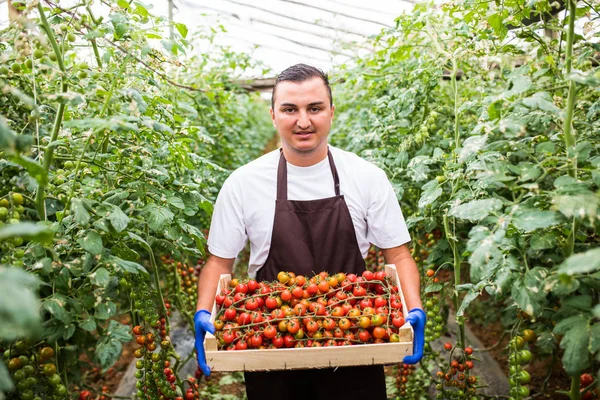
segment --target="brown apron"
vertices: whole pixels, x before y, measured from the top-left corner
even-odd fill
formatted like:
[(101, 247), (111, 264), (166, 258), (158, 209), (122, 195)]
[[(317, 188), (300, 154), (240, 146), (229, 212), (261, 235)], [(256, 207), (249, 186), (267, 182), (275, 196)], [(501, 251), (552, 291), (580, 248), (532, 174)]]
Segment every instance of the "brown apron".
[[(306, 201), (287, 200), (287, 163), (282, 151), (280, 157), (277, 180), (277, 199), (271, 243), (268, 258), (257, 274), (257, 280), (276, 280), (279, 271), (289, 271), (309, 277), (322, 271), (333, 273), (341, 272), (359, 274), (365, 270), (365, 264), (357, 242), (354, 226), (344, 196), (340, 194), (339, 178), (331, 152), (328, 149), (328, 158), (334, 181), (335, 197)], [(362, 366), (289, 371), (246, 372), (245, 376), (248, 400), (263, 399), (365, 399), (386, 400), (385, 378), (382, 366)]]

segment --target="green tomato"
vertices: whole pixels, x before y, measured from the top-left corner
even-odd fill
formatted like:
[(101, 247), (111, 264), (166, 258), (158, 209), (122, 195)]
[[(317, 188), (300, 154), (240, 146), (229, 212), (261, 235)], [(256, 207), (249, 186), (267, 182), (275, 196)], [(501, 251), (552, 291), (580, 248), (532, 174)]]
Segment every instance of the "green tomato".
[(67, 40), (70, 42), (74, 42), (76, 41), (76, 37), (74, 33), (70, 32), (67, 35)]
[(530, 382), (531, 378), (530, 374), (526, 371), (524, 370), (522, 370), (519, 377), (519, 382), (525, 384)]
[(49, 53), (48, 58), (52, 61), (57, 61), (57, 57), (55, 53), (54, 52), (50, 52), (52, 53)]
[(56, 374), (54, 374), (48, 378), (49, 383), (53, 386), (57, 386), (61, 381), (61, 379), (59, 375), (55, 373)]
[(44, 52), (42, 49), (37, 49), (33, 51), (33, 56), (35, 59), (39, 59), (43, 57), (45, 53)]
[(79, 70), (78, 77), (80, 79), (84, 79), (88, 77), (88, 75), (87, 71), (83, 70), (81, 70), (80, 72)]
[(66, 388), (63, 384), (58, 384), (55, 389), (55, 393), (61, 396), (63, 396), (67, 393), (67, 389)]
[(519, 389), (519, 393), (520, 397), (524, 397), (522, 398), (528, 397), (530, 393), (529, 389), (525, 386), (520, 386)]
[[(29, 360), (27, 356), (23, 355), (22, 355), (18, 357), (21, 364), (21, 368), (22, 367), (29, 364)], [(21, 349), (20, 351), (22, 351)]]
[(24, 201), (24, 200), (23, 196), (19, 193), (12, 193), (11, 198), (12, 196), (13, 203), (16, 205), (22, 205)]
[(520, 363), (522, 364), (526, 364), (530, 362), (532, 358), (532, 355), (530, 351), (525, 349), (526, 350), (522, 350), (519, 354)]
[(31, 365), (27, 365), (23, 367), (22, 370), (27, 376), (32, 376), (35, 372), (35, 368)]
[(21, 392), (20, 398), (23, 400), (33, 400), (34, 398), (34, 394), (32, 390), (31, 389), (27, 389)]
[(8, 75), (9, 71), (9, 69), (5, 66), (1, 66), (0, 69), (0, 75)]
[(26, 373), (21, 369), (15, 372), (13, 376), (13, 380), (16, 382), (20, 382), (22, 380), (26, 378)]
[(5, 207), (0, 207), (0, 219), (1, 221), (5, 221), (7, 219), (8, 215), (8, 209)]
[(24, 64), (27, 69), (31, 69), (33, 67), (33, 63), (31, 59), (29, 57), (25, 62)]

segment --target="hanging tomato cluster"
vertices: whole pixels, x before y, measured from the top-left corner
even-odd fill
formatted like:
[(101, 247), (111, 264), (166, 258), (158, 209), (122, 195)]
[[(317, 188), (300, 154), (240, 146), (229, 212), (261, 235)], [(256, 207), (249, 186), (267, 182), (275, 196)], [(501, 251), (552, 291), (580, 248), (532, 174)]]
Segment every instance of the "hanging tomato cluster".
[(335, 346), (374, 343), (400, 342), (398, 331), (405, 323), (399, 289), (383, 271), (377, 272), (366, 271), (361, 275), (338, 273), (333, 275), (323, 272), (310, 278), (281, 271), (276, 282), (263, 282), (233, 279), (216, 297), (216, 303), (219, 307), (214, 324), (220, 349), (233, 350)]

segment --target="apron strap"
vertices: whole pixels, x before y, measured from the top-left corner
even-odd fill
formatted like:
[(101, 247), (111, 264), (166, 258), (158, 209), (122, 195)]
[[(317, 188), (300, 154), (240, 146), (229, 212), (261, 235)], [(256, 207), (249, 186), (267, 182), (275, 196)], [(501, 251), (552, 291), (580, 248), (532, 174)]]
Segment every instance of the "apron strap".
[[(287, 162), (284, 156), (282, 149), (280, 149), (280, 157), (277, 176), (277, 200), (287, 200), (288, 189), (287, 172)], [(328, 159), (334, 182), (334, 188), (336, 196), (340, 196), (340, 191), (339, 176), (331, 153), (328, 148)]]

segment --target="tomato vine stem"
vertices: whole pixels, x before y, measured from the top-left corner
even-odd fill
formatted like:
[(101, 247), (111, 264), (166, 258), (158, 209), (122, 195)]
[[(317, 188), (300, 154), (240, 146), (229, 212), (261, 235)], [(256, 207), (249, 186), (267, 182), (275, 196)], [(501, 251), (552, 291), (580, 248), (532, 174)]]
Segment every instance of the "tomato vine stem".
[[(58, 64), (61, 71), (61, 89), (62, 93), (66, 93), (68, 89), (66, 77), (66, 72), (61, 51), (58, 46), (56, 39), (46, 17), (41, 1), (37, 6), (40, 14), (41, 23), (41, 27), (47, 35), (57, 59)], [(52, 132), (49, 144), (44, 151), (43, 168), (47, 175), (53, 160), (54, 146), (49, 146), (57, 139), (60, 129), (67, 104), (63, 101), (59, 105), (55, 118)], [(47, 185), (46, 178), (39, 183), (36, 194), (36, 209), (39, 215), (40, 220), (47, 220), (45, 205), (45, 190)]]

